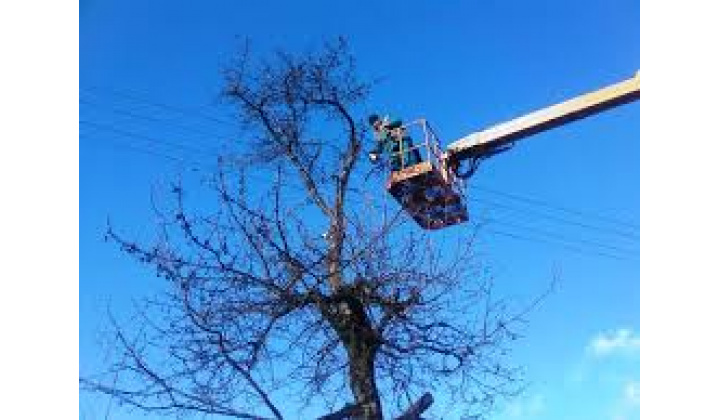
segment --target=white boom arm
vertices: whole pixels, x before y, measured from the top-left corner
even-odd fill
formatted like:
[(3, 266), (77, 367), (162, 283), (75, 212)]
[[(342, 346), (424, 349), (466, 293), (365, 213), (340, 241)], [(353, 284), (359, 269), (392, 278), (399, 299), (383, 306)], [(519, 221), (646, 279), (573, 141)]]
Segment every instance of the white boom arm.
[(632, 78), (542, 109), (469, 135), (449, 145), (447, 155), (450, 160), (456, 162), (466, 159), (480, 157), (489, 157), (504, 150), (516, 141), (540, 132), (557, 127), (639, 99), (640, 95), (640, 79), (639, 71)]

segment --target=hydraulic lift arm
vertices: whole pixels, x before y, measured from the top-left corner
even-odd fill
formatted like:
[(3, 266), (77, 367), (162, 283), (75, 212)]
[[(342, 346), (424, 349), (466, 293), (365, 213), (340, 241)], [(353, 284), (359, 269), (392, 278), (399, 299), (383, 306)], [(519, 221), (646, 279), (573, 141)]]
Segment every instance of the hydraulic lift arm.
[(593, 115), (614, 107), (637, 100), (640, 96), (640, 79), (639, 71), (632, 78), (542, 109), (469, 135), (449, 145), (447, 151), (447, 158), (451, 164), (456, 164), (465, 159), (489, 157), (508, 149), (516, 141), (540, 132), (544, 131)]
[[(517, 141), (537, 133), (563, 125), (639, 99), (639, 71), (632, 78), (536, 111), (467, 136), (449, 145), (446, 152), (440, 151), (437, 139), (424, 121), (420, 122), (425, 136), (423, 144), (430, 150), (428, 159), (417, 164), (405, 165), (401, 159), (400, 169), (392, 171), (386, 188), (423, 229), (438, 229), (466, 221), (469, 217), (464, 196), (464, 184), (462, 180), (472, 175), (479, 161), (490, 157), (509, 149)], [(462, 160), (471, 160), (471, 167), (466, 173), (458, 172)]]

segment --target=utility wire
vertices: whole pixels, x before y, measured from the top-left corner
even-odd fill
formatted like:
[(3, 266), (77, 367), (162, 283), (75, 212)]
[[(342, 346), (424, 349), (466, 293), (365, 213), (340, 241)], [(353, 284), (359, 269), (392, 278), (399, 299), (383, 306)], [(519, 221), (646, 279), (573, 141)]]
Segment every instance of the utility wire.
[(540, 206), (560, 211), (565, 213), (594, 218), (599, 220), (603, 220), (609, 223), (625, 226), (634, 230), (640, 229), (637, 224), (611, 217), (594, 213), (573, 209), (563, 206), (556, 205), (543, 200), (497, 190), (484, 186), (475, 187), (491, 194), (526, 203), (528, 204)]
[[(117, 148), (121, 148), (147, 155), (184, 164), (189, 163), (200, 165), (202, 164), (197, 161), (193, 161), (185, 158), (160, 152), (130, 143), (119, 141), (109, 138), (105, 138), (103, 142), (107, 142), (108, 144)], [(84, 135), (88, 137), (88, 134)], [(192, 169), (198, 169), (197, 167)]]
[[(80, 124), (90, 127), (97, 130), (109, 132), (126, 137), (133, 138), (139, 138), (155, 144), (161, 144), (167, 147), (183, 149), (192, 153), (199, 153), (204, 155), (216, 157), (220, 156), (220, 152), (214, 152), (206, 149), (202, 149), (179, 143), (160, 139), (135, 132), (125, 130), (109, 124), (104, 124), (86, 120), (80, 120)], [(179, 162), (184, 161), (200, 165), (200, 161), (194, 161), (168, 154), (137, 146), (130, 143), (126, 144), (108, 139), (108, 141), (120, 147), (124, 147), (134, 151), (151, 155), (165, 159)], [(244, 176), (261, 184), (266, 182), (267, 178), (257, 175), (245, 173)], [(304, 192), (304, 187), (296, 184), (287, 184), (286, 187)], [(348, 201), (354, 202), (355, 200), (351, 198)]]
[(178, 128), (185, 131), (191, 132), (205, 136), (210, 136), (214, 137), (219, 136), (219, 133), (201, 129), (195, 127), (177, 123), (177, 122), (157, 117), (153, 115), (145, 115), (125, 109), (106, 104), (101, 104), (101, 103), (80, 98), (79, 103), (105, 111), (108, 111), (114, 114), (123, 115), (128, 117), (141, 119), (146, 121), (172, 124), (173, 128)]
[[(137, 152), (185, 164), (190, 163), (198, 165), (202, 165), (199, 161), (192, 161), (172, 155), (141, 147), (124, 142), (119, 142), (108, 138), (107, 141), (112, 144)], [(534, 231), (545, 237), (554, 237), (566, 241), (570, 239), (568, 237), (504, 221), (499, 221), (496, 219), (491, 221), (509, 227), (529, 231)], [(568, 248), (572, 248), (575, 250), (583, 250), (576, 246), (577, 242), (590, 244), (599, 247), (614, 249), (620, 251), (630, 252), (629, 251), (608, 245), (598, 243), (581, 239), (574, 239), (573, 242), (564, 242), (559, 245)], [(87, 122), (85, 123), (102, 131), (107, 131), (131, 137), (135, 137), (138, 133), (133, 133), (123, 130), (118, 130), (113, 127)], [(267, 179), (258, 175), (250, 174), (245, 174), (245, 176), (255, 182), (264, 183)], [(492, 232), (500, 232), (501, 235), (519, 238), (522, 236), (515, 232), (513, 233), (491, 229)], [(304, 190), (300, 185), (286, 185), (287, 188), (304, 192)], [(555, 243), (542, 238), (541, 242), (548, 243)], [(532, 240), (532, 238), (522, 237), (524, 240)], [(604, 256), (611, 255), (606, 253), (599, 253)], [(177, 146), (175, 143), (168, 143), (172, 145)], [(198, 167), (192, 169), (198, 170)], [(611, 256), (617, 257), (615, 254)]]
[(104, 92), (119, 97), (126, 98), (136, 102), (146, 104), (184, 115), (190, 116), (194, 118), (201, 118), (222, 125), (227, 126), (236, 127), (236, 123), (230, 120), (218, 118), (204, 113), (200, 113), (199, 110), (172, 105), (162, 102), (150, 99), (138, 92), (122, 89), (101, 87), (94, 85), (86, 85), (86, 87), (80, 89), (85, 91)]
[[(529, 204), (538, 205), (566, 213), (585, 217), (590, 216), (610, 222), (635, 227), (630, 223), (609, 217), (597, 215), (556, 205), (537, 199), (499, 191), (484, 187), (479, 188), (493, 194)], [(81, 121), (81, 123), (103, 130), (126, 136), (142, 138), (149, 141), (208, 155), (218, 156), (218, 153), (200, 149), (185, 145), (161, 140), (137, 133), (133, 133), (113, 126), (86, 121)], [(483, 200), (497, 207), (517, 212), (539, 215), (545, 218), (579, 226), (603, 232), (609, 232), (633, 239), (638, 235), (619, 230), (600, 227), (534, 211), (520, 210), (506, 204)], [(231, 122), (204, 115), (199, 115), (193, 110), (173, 106), (143, 98), (139, 94), (128, 93), (113, 89), (112, 93), (117, 96), (127, 97), (134, 101), (143, 103), (169, 110), (186, 115), (190, 114), (195, 117), (199, 116), (208, 120), (225, 124), (232, 124)], [(131, 145), (123, 144), (119, 142), (111, 142), (117, 145), (128, 149), (166, 159), (184, 163), (188, 160)], [(565, 240), (569, 237), (505, 222), (495, 222), (522, 229), (534, 231), (543, 235)], [(127, 115), (132, 117), (161, 122), (163, 120), (112, 107), (114, 112)], [(582, 239), (576, 241), (596, 246), (614, 249), (622, 252), (626, 250), (616, 247)], [(246, 174), (250, 178), (254, 178), (258, 182), (263, 182), (267, 180)], [(288, 187), (295, 188), (302, 190), (300, 185), (290, 185)], [(98, 106), (98, 102), (80, 101)], [(93, 86), (90, 90), (106, 90)], [(193, 129), (192, 131), (198, 132), (201, 130)], [(202, 130), (203, 135), (208, 133)]]
[[(574, 252), (589, 255), (599, 256), (619, 260), (627, 260), (628, 257), (619, 256), (611, 253), (600, 251), (592, 251), (575, 245), (571, 242), (559, 242), (548, 240), (545, 238), (532, 237), (512, 231), (493, 229), (495, 228), (486, 228), (485, 232), (493, 235), (497, 235), (536, 243), (541, 243), (559, 246)], [(116, 146), (140, 153), (152, 156), (185, 164), (190, 163), (201, 165), (200, 162), (195, 161), (193, 162), (186, 159), (144, 148), (123, 142), (118, 142), (111, 139), (106, 139), (107, 142)], [(263, 182), (267, 180), (257, 175), (245, 175), (257, 182)], [(287, 188), (302, 190), (302, 187), (298, 185), (288, 185)], [(198, 167), (192, 169), (198, 170)]]
[(541, 236), (551, 238), (582, 244), (595, 248), (604, 248), (610, 250), (619, 252), (623, 254), (636, 255), (635, 251), (629, 249), (594, 241), (551, 232), (533, 227), (497, 219), (490, 218), (486, 220), (491, 226), (496, 224), (502, 226), (513, 228), (537, 234)]
[(209, 150), (165, 140), (139, 133), (125, 130), (109, 124), (98, 123), (86, 120), (80, 120), (79, 124), (84, 125), (108, 132), (112, 132), (116, 134), (135, 138), (139, 138), (154, 144), (160, 144), (185, 150), (194, 153), (212, 156), (216, 156), (218, 154)]
[(514, 239), (538, 243), (543, 243), (558, 246), (571, 251), (582, 254), (599, 256), (619, 260), (630, 260), (631, 258), (601, 251), (592, 251), (570, 244), (547, 240), (547, 239), (518, 234), (519, 233), (503, 230), (489, 228), (484, 231), (494, 235), (505, 236)]
[[(484, 186), (479, 186), (478, 188), (489, 193), (515, 201), (531, 205), (541, 206), (555, 211), (582, 217), (585, 221), (589, 218), (624, 226), (624, 228), (599, 226), (584, 222), (572, 221), (553, 215), (549, 215), (535, 211), (528, 212), (548, 219), (571, 224), (601, 232), (608, 232), (628, 238), (636, 240), (638, 236), (637, 229), (637, 224), (615, 218), (574, 209), (535, 198), (497, 190)], [(174, 112), (201, 118), (225, 125), (236, 125), (230, 121), (205, 115), (200, 115), (194, 110), (180, 107), (148, 99), (140, 93), (112, 88), (103, 88), (96, 86), (89, 86), (88, 90), (101, 92), (105, 91), (117, 96), (129, 98), (135, 101), (166, 109)], [(496, 207), (518, 212), (518, 210), (513, 207), (495, 202)], [(127, 114), (127, 111), (122, 111)]]
[[(104, 138), (105, 141), (114, 146), (150, 156), (185, 164), (193, 164), (192, 170), (198, 171), (202, 168), (211, 170), (210, 166), (199, 161), (171, 154), (161, 152), (136, 145), (132, 143), (117, 141), (110, 138)], [(140, 137), (154, 142), (159, 140), (145, 136), (141, 134), (118, 129), (116, 127), (87, 121), (79, 121), (95, 130), (109, 132), (131, 138)], [(268, 178), (258, 174), (246, 174), (242, 175), (247, 179), (259, 184), (263, 184), (267, 182)], [(287, 184), (283, 187), (297, 191), (305, 192), (304, 187), (296, 184)], [(187, 146), (163, 140), (162, 144), (180, 148), (186, 148)], [(216, 157), (220, 155), (206, 150), (198, 150), (198, 152)]]
[(538, 217), (584, 228), (606, 234), (618, 236), (636, 241), (638, 238), (638, 233), (631, 233), (626, 231), (608, 227), (603, 227), (569, 219), (556, 215), (529, 209), (520, 209), (507, 204), (485, 199), (481, 201), (478, 198), (471, 201), (477, 203), (489, 204), (493, 208), (504, 209), (516, 213), (531, 215)]

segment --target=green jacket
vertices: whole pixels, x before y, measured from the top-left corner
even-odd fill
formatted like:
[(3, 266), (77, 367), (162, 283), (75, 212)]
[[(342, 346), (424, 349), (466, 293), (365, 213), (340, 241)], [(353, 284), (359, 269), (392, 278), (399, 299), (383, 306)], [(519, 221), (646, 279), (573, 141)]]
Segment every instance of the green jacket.
[(416, 149), (408, 150), (413, 147), (412, 139), (408, 136), (403, 136), (400, 138), (391, 134), (391, 130), (398, 128), (402, 126), (402, 120), (394, 120), (386, 125), (381, 129), (375, 131), (376, 147), (370, 152), (377, 154), (385, 154), (389, 159), (392, 172), (396, 171), (421, 162), (420, 151)]

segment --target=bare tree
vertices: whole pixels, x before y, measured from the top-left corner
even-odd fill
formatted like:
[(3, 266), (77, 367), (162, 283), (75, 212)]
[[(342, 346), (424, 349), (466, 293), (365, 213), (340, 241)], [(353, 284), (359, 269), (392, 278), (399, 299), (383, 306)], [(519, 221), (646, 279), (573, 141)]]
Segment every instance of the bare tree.
[[(245, 53), (225, 71), (225, 98), (235, 107), (243, 132), (239, 155), (222, 157), (209, 185), (217, 200), (212, 206), (191, 203), (193, 198), (182, 182), (172, 187), (170, 205), (157, 212), (162, 216), (157, 242), (143, 243), (127, 239), (109, 227), (107, 238), (142, 263), (154, 268), (167, 285), (167, 293), (150, 300), (139, 313), (141, 326), (131, 331), (111, 322), (119, 354), (105, 376), (82, 377), (81, 386), (150, 412), (203, 413), (239, 418), (284, 418), (282, 399), (302, 388), (304, 401), (325, 400), (330, 410), (348, 403), (342, 416), (377, 420), (403, 411), (428, 391), (437, 390), (451, 396), (466, 412), (482, 415), (496, 398), (519, 391), (519, 371), (505, 357), (527, 310), (516, 310), (492, 294), (492, 281), (474, 254), (476, 229), (466, 226), (458, 241), (440, 240), (410, 224), (396, 204), (372, 198), (382, 186), (380, 179), (363, 177), (369, 171), (361, 150), (371, 143), (363, 109), (372, 85), (358, 80), (353, 58), (343, 40), (324, 45), (319, 51), (300, 54), (278, 52), (267, 61), (255, 62)], [(433, 399), (428, 395), (407, 410), (420, 413)]]

